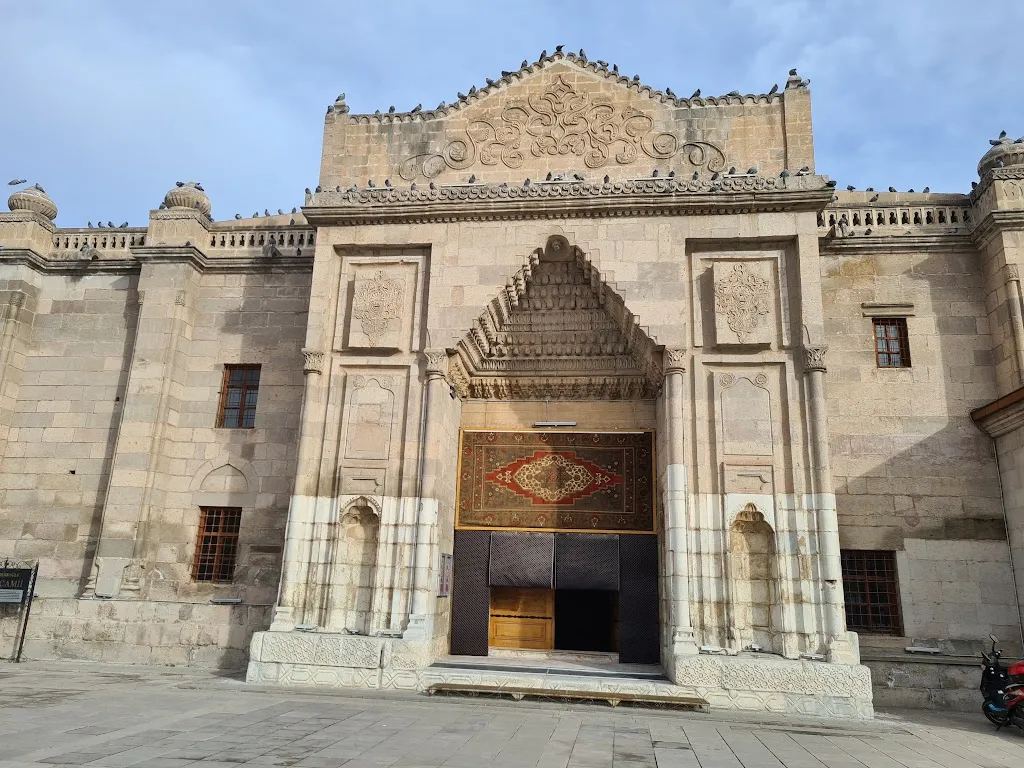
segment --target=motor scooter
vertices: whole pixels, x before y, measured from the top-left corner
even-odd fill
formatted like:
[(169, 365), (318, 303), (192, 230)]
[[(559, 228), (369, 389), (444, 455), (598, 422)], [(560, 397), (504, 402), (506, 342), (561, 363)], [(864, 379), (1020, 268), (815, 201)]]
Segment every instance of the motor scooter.
[(1000, 728), (1011, 723), (1024, 730), (1024, 662), (1017, 662), (1006, 667), (1001, 662), (1001, 653), (997, 646), (997, 638), (993, 635), (989, 635), (992, 642), (990, 653), (982, 652), (983, 670), (980, 687), (983, 697), (982, 710), (988, 720)]

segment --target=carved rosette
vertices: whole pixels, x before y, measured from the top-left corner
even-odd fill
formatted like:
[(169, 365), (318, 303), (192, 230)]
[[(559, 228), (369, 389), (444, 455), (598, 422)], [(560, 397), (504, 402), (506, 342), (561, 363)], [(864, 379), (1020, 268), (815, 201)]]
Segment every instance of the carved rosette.
[(376, 346), (380, 340), (387, 332), (392, 321), (400, 317), (403, 292), (401, 282), (384, 275), (383, 271), (378, 271), (372, 280), (367, 281), (358, 286), (354, 299), (352, 316), (360, 321), (363, 332), (369, 340), (371, 346)]
[(767, 280), (747, 270), (743, 264), (739, 263), (734, 266), (732, 271), (726, 278), (715, 285), (715, 294), (718, 305), (718, 311), (725, 314), (728, 327), (736, 336), (740, 344), (744, 344), (760, 323), (762, 317), (769, 313), (770, 286)]
[(439, 152), (419, 154), (406, 159), (400, 166), (399, 174), (409, 182), (419, 176), (434, 178), (447, 169), (462, 170), (478, 162), (486, 166), (502, 165), (510, 169), (522, 167), (528, 153), (536, 158), (574, 156), (580, 158), (586, 167), (596, 169), (610, 164), (627, 165), (636, 162), (642, 154), (653, 159), (668, 159), (682, 154), (694, 168), (704, 168), (710, 173), (725, 170), (726, 160), (721, 148), (706, 142), (681, 142), (674, 133), (656, 132), (654, 118), (634, 107), (619, 109), (606, 99), (579, 92), (559, 75), (544, 93), (511, 104), (502, 111), (499, 118), (473, 120), (467, 127), (464, 134), (448, 142)]
[(447, 352), (443, 349), (432, 349), (424, 351), (424, 356), (427, 379), (441, 378), (445, 378), (447, 371)]
[(826, 372), (825, 357), (828, 349), (827, 345), (816, 346), (810, 345), (803, 348), (804, 354), (804, 368), (806, 372), (817, 371)]
[(679, 348), (667, 348), (664, 350), (663, 363), (663, 371), (666, 376), (673, 373), (685, 373), (686, 350)]
[(302, 349), (302, 353), (304, 358), (303, 373), (308, 374), (312, 373), (321, 374), (323, 370), (324, 354), (322, 351), (306, 349)]

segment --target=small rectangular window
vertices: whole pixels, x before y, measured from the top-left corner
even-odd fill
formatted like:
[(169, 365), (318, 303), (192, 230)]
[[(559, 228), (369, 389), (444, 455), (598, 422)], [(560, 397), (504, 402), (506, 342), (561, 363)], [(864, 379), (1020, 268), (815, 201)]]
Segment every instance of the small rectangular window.
[(902, 635), (899, 607), (898, 586), (894, 551), (841, 550), (841, 559), (847, 628), (852, 631), (876, 634)]
[(882, 368), (907, 368), (911, 366), (908, 331), (906, 318), (872, 318), (877, 367)]
[(254, 428), (261, 367), (260, 365), (225, 365), (217, 422), (217, 428), (248, 429)]
[(194, 581), (232, 583), (236, 560), (241, 516), (241, 508), (202, 507), (192, 573)]

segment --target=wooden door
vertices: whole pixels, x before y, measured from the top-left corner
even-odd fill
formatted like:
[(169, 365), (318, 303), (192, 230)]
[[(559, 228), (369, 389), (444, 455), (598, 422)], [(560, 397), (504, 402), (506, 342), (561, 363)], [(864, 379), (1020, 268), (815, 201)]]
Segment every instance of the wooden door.
[(501, 587), (495, 587), (491, 589), (490, 609), (489, 646), (500, 648), (547, 650), (554, 649), (554, 590)]

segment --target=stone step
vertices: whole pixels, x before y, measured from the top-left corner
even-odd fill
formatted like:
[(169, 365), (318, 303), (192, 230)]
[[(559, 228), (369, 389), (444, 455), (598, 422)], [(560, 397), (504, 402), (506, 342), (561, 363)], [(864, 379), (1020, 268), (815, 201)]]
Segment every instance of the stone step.
[(468, 667), (440, 666), (435, 665), (421, 672), (421, 687), (430, 694), (498, 695), (520, 700), (527, 698), (566, 699), (609, 702), (613, 707), (624, 702), (676, 707), (705, 712), (709, 711), (709, 702), (694, 689), (661, 681), (613, 676), (583, 676), (560, 673), (556, 674), (535, 671), (507, 673)]

